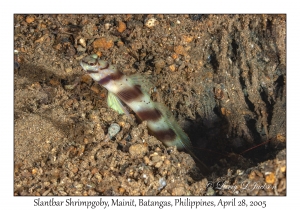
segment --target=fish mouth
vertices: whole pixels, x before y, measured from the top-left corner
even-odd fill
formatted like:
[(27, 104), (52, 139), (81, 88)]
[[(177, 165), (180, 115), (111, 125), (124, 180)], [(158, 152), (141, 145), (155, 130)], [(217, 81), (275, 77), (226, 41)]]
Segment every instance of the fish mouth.
[(80, 64), (84, 70), (88, 73), (92, 74), (93, 73), (99, 73), (100, 70), (105, 70), (109, 68), (109, 64), (108, 62), (103, 60), (99, 60), (99, 58), (96, 54), (92, 54), (92, 55), (87, 56), (83, 58), (80, 62)]
[(81, 61), (80, 64), (82, 66), (83, 70), (90, 74), (94, 73), (98, 73), (98, 70), (95, 70), (95, 66), (92, 66), (84, 61)]
[(98, 73), (98, 71), (96, 70), (86, 70), (86, 72), (90, 74), (94, 73)]

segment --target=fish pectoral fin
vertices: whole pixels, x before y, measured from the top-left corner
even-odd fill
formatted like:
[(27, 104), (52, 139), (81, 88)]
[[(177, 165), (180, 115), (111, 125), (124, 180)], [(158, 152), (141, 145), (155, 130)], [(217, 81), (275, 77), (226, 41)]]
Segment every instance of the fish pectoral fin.
[(116, 111), (120, 114), (125, 114), (130, 117), (129, 113), (127, 109), (119, 98), (111, 92), (108, 92), (107, 102), (108, 106)]

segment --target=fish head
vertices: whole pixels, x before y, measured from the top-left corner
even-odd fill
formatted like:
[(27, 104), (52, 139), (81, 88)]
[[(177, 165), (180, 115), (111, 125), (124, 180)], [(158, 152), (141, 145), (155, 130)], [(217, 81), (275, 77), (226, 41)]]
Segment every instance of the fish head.
[(94, 54), (84, 57), (81, 61), (80, 64), (84, 70), (88, 73), (98, 73), (102, 70), (106, 70), (107, 69), (109, 65), (107, 61), (101, 60), (99, 59), (98, 55)]
[(108, 75), (114, 72), (115, 70), (115, 68), (106, 61), (105, 60), (101, 60), (96, 54), (92, 54), (83, 58), (80, 62), (80, 64), (82, 67), (94, 80), (99, 81)]

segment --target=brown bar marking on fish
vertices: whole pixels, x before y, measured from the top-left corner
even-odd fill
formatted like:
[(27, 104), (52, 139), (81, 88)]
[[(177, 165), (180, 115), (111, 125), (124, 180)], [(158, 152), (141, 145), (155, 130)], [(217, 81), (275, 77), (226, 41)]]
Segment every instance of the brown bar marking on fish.
[(115, 73), (110, 74), (102, 79), (98, 82), (100, 85), (105, 85), (111, 81), (112, 80), (116, 81), (117, 80), (121, 79), (123, 75), (120, 71), (118, 71)]
[(159, 120), (162, 116), (162, 114), (159, 110), (155, 108), (156, 109), (141, 110), (136, 112), (136, 113), (141, 120), (144, 121), (144, 120), (151, 121), (155, 121)]
[(141, 96), (142, 98), (143, 94), (142, 91), (137, 87), (135, 86), (131, 88), (127, 88), (123, 90), (118, 92), (117, 95), (117, 96), (121, 98), (120, 99), (126, 103), (129, 103), (133, 101), (138, 100)]
[(149, 133), (154, 136), (159, 140), (163, 142), (166, 145), (167, 142), (171, 142), (175, 140), (176, 138), (176, 134), (173, 129), (170, 128), (165, 130), (160, 130), (156, 131), (151, 129), (149, 129)]

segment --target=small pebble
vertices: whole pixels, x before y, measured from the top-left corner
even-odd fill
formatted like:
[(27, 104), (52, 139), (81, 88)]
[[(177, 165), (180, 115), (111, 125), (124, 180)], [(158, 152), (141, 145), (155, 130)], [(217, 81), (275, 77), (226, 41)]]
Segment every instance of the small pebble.
[(86, 74), (81, 77), (81, 81), (87, 84), (88, 84), (92, 83), (93, 79), (87, 74)]
[(149, 18), (151, 19), (146, 19), (145, 22), (145, 26), (149, 28), (151, 28), (157, 25), (158, 23), (158, 21), (154, 18)]
[(184, 187), (180, 186), (180, 187), (173, 188), (171, 192), (171, 195), (176, 196), (186, 195), (185, 194), (186, 192)]
[(107, 50), (113, 46), (114, 44), (113, 40), (112, 40), (108, 38), (102, 37), (98, 39), (96, 39), (93, 43), (93, 47), (96, 48), (100, 48), (106, 50)]
[(158, 161), (155, 165), (156, 168), (160, 168), (162, 166), (163, 162), (161, 160), (159, 163)]
[(173, 64), (169, 66), (170, 71), (174, 72), (176, 69), (175, 65)]
[(179, 56), (177, 55), (179, 54), (174, 53), (173, 52), (172, 57), (175, 61)]
[(123, 42), (119, 40), (117, 43), (118, 48), (119, 47), (124, 46), (124, 43)]
[(26, 22), (28, 23), (32, 23), (35, 19), (35, 17), (30, 15), (26, 17)]
[(72, 67), (68, 67), (65, 69), (66, 73), (68, 73), (72, 72), (73, 68), (72, 70)]
[(170, 165), (171, 164), (170, 160), (166, 159), (165, 158), (164, 164), (166, 165)]
[(92, 91), (98, 94), (100, 91), (99, 87), (97, 85), (93, 85), (91, 88)]
[(120, 126), (116, 123), (112, 123), (108, 129), (108, 132), (110, 139), (116, 135), (120, 130)]
[(161, 156), (155, 155), (157, 156), (154, 156), (150, 159), (154, 162), (158, 162), (161, 161), (162, 157), (161, 159)]
[(164, 179), (166, 178), (160, 178), (159, 181), (159, 185), (160, 185), (158, 189), (159, 190), (163, 189), (167, 184), (166, 180)]
[(184, 42), (189, 43), (193, 41), (193, 36), (183, 35), (182, 38)]
[(111, 26), (111, 24), (109, 23), (105, 23), (105, 25), (104, 25), (106, 30), (108, 30)]
[(173, 64), (174, 62), (173, 58), (170, 56), (169, 55), (166, 59), (166, 63), (169, 65)]
[(117, 30), (121, 33), (126, 30), (126, 24), (124, 22), (120, 21), (118, 22), (118, 26)]
[(251, 172), (248, 177), (251, 181), (252, 180), (255, 179), (256, 175), (254, 171), (251, 171)]
[(150, 161), (148, 157), (146, 155), (144, 158), (144, 162), (147, 166), (150, 162)]
[(187, 53), (184, 47), (180, 45), (179, 46), (175, 46), (174, 49), (174, 50), (176, 53), (177, 54), (183, 55), (186, 56), (187, 54)]
[(37, 168), (33, 168), (35, 169), (32, 169), (32, 174), (34, 175), (38, 172)]
[(269, 173), (271, 174), (267, 175), (265, 179), (266, 183), (270, 184), (274, 184), (274, 183), (276, 179), (276, 178), (274, 174), (275, 173)]
[(93, 175), (97, 173), (98, 171), (98, 169), (97, 168), (93, 168), (91, 172), (92, 175), (93, 173)]
[(130, 145), (129, 151), (130, 155), (134, 157), (143, 157), (148, 151), (148, 147), (143, 144), (135, 144), (131, 146)]
[(48, 82), (53, 86), (59, 86), (60, 84), (59, 80), (57, 79), (52, 79)]
[(86, 50), (86, 48), (85, 48), (80, 45), (78, 45), (76, 49), (77, 49), (78, 52), (85, 52)]
[(211, 196), (215, 195), (215, 192), (212, 187), (209, 187), (207, 190), (206, 194), (207, 196)]
[(72, 171), (73, 173), (77, 173), (79, 169), (77, 168), (79, 167), (73, 167)]
[(83, 47), (85, 48), (86, 47), (86, 43), (85, 39), (81, 38), (79, 40), (79, 44)]
[(125, 191), (125, 189), (121, 187), (120, 186), (119, 191), (122, 195)]
[(163, 59), (159, 59), (155, 62), (155, 66), (157, 69), (161, 69), (165, 67), (165, 61)]

